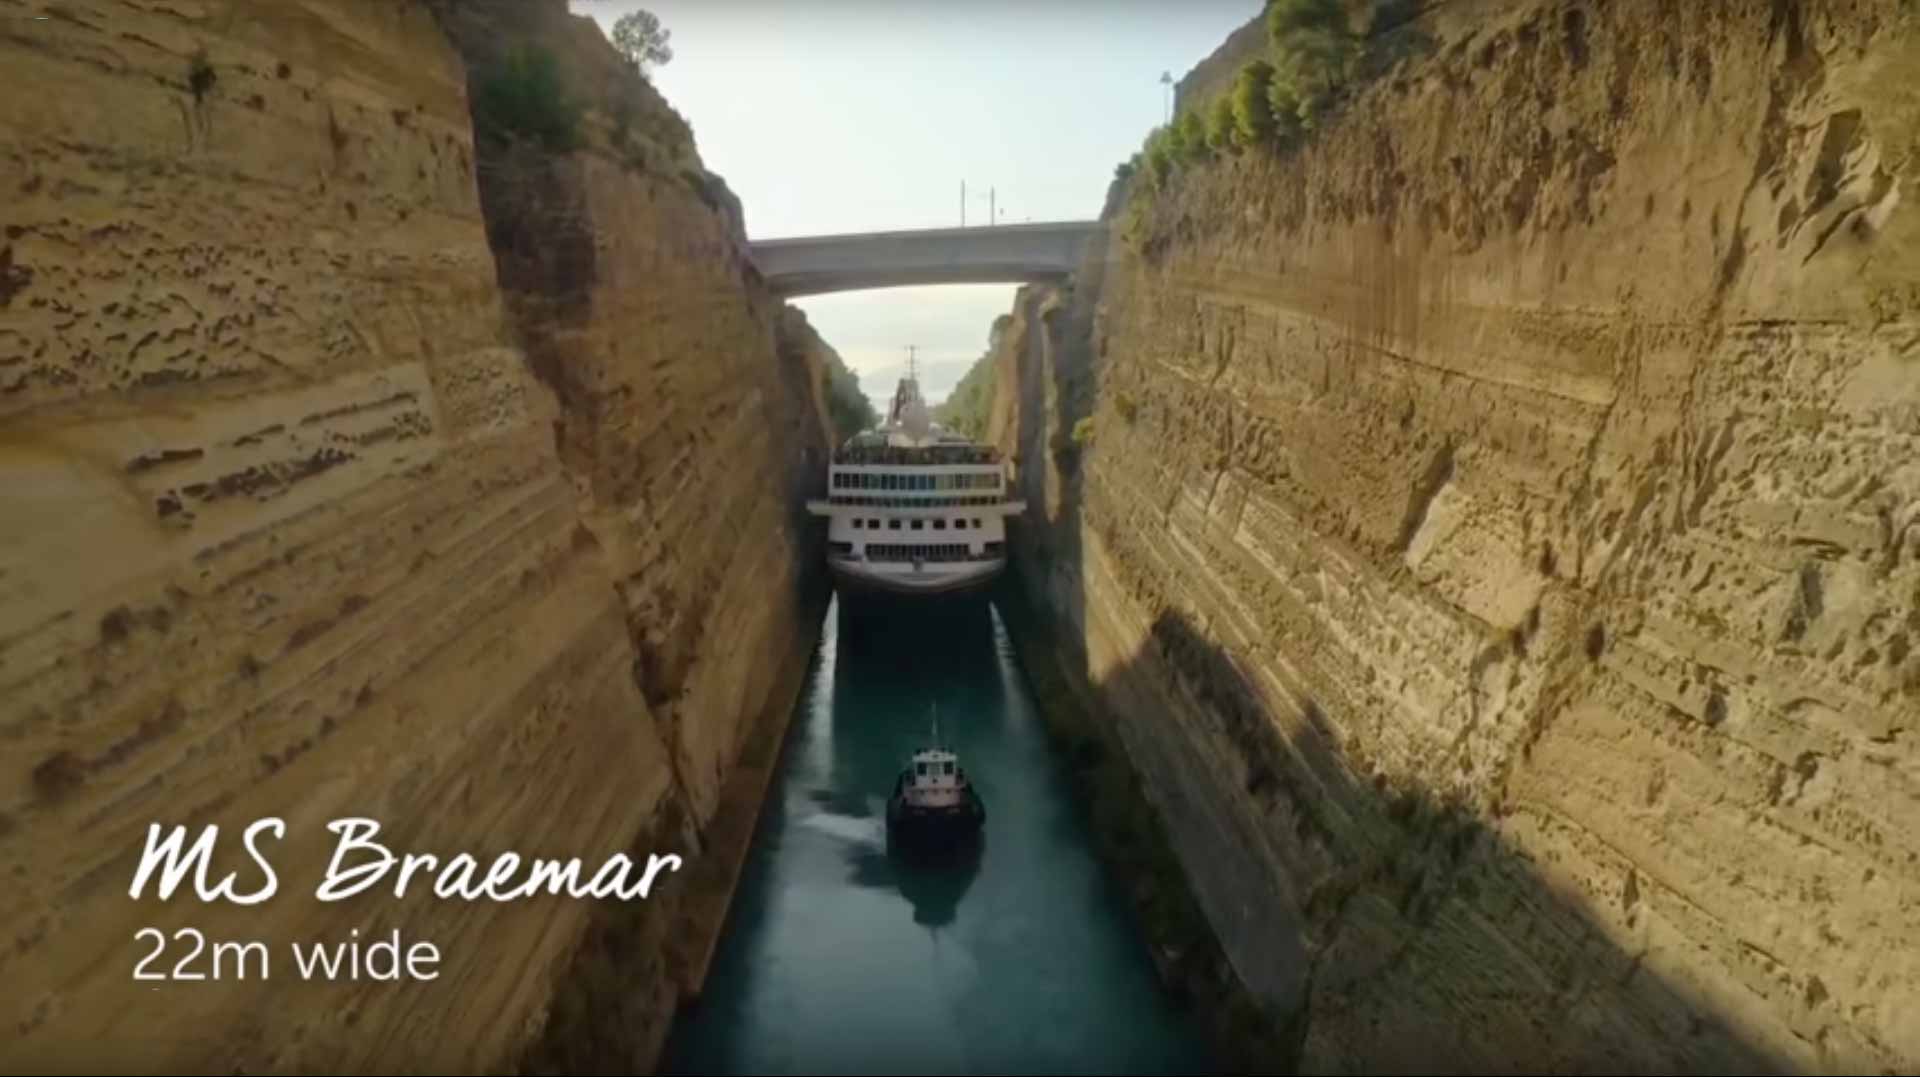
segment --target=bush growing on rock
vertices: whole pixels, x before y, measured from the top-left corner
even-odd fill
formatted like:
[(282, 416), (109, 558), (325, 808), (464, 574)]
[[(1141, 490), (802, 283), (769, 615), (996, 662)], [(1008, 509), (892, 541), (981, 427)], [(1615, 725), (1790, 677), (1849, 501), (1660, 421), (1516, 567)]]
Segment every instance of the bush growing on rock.
[(1181, 163), (1197, 162), (1209, 157), (1206, 122), (1198, 111), (1189, 109), (1182, 113), (1176, 124), (1178, 157)]
[(1164, 187), (1169, 180), (1175, 159), (1175, 154), (1172, 143), (1173, 137), (1171, 128), (1162, 127), (1155, 130), (1148, 138), (1145, 153), (1149, 173), (1156, 188)]
[(1284, 147), (1293, 142), (1302, 128), (1301, 114), (1304, 107), (1292, 83), (1276, 74), (1268, 88), (1268, 104), (1274, 124), (1273, 140), (1277, 146)]
[(476, 126), (481, 136), (496, 143), (523, 139), (533, 141), (553, 152), (571, 152), (579, 147), (581, 106), (566, 93), (554, 56), (543, 49), (527, 48), (518, 50), (484, 76), (475, 97)]
[(1274, 70), (1271, 64), (1263, 60), (1254, 60), (1245, 65), (1239, 73), (1229, 97), (1239, 142), (1244, 145), (1261, 145), (1271, 141), (1275, 131), (1275, 120), (1269, 98), (1269, 89), (1273, 81)]
[(1238, 145), (1238, 126), (1232, 99), (1229, 95), (1222, 95), (1214, 100), (1209, 109), (1206, 126), (1206, 142), (1209, 149), (1216, 153), (1231, 152)]
[(1340, 0), (1274, 0), (1267, 13), (1267, 27), (1278, 79), (1290, 84), (1303, 107), (1297, 113), (1308, 127), (1350, 75), (1360, 49)]

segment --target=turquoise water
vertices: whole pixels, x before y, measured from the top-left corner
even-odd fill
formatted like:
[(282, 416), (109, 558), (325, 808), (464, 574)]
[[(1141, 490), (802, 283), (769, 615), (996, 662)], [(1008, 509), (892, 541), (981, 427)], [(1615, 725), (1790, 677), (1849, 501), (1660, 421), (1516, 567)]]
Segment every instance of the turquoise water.
[[(979, 602), (922, 609), (832, 606), (704, 996), (673, 1031), (663, 1069), (678, 1073), (1194, 1073), (1211, 1066), (1198, 1035), (1162, 994), (1120, 893), (1102, 873), (996, 611)], [(979, 786), (987, 807), (986, 841), (977, 856), (950, 863), (917, 864), (888, 852), (883, 801), (904, 758), (926, 740), (936, 707), (941, 735)]]

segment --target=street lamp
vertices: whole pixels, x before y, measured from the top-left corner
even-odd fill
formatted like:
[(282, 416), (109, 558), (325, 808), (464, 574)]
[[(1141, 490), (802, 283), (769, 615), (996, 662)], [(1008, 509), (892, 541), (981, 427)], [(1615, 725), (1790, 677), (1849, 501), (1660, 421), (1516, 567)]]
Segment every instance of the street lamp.
[[(996, 211), (995, 207), (996, 189), (990, 185), (988, 197), (989, 203), (989, 215), (988, 222), (989, 226), (996, 223)], [(961, 183), (961, 226), (966, 227), (966, 212), (968, 201), (966, 183), (963, 179)], [(999, 211), (1002, 215), (1005, 211)]]
[(1166, 87), (1165, 96), (1166, 122), (1170, 124), (1171, 120), (1172, 101), (1174, 82), (1169, 71), (1163, 70), (1160, 80), (1161, 84)]

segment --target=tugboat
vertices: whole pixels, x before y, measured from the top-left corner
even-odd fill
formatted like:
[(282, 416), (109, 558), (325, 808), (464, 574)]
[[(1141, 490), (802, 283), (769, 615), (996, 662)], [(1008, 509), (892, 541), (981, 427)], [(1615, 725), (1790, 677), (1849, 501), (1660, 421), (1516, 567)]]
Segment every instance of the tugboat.
[(915, 751), (898, 776), (886, 807), (889, 837), (914, 846), (947, 846), (967, 841), (979, 833), (985, 822), (985, 805), (953, 752), (938, 746), (937, 732), (932, 746)]

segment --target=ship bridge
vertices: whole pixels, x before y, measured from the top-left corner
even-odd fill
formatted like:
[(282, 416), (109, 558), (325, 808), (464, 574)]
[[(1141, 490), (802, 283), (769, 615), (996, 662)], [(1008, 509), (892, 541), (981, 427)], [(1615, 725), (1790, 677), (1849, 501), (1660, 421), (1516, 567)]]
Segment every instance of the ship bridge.
[(1065, 279), (1077, 269), (1089, 244), (1105, 227), (1098, 221), (1055, 222), (812, 236), (758, 241), (750, 244), (751, 258), (770, 288), (781, 295), (796, 296), (872, 288), (951, 283), (1026, 283)]

